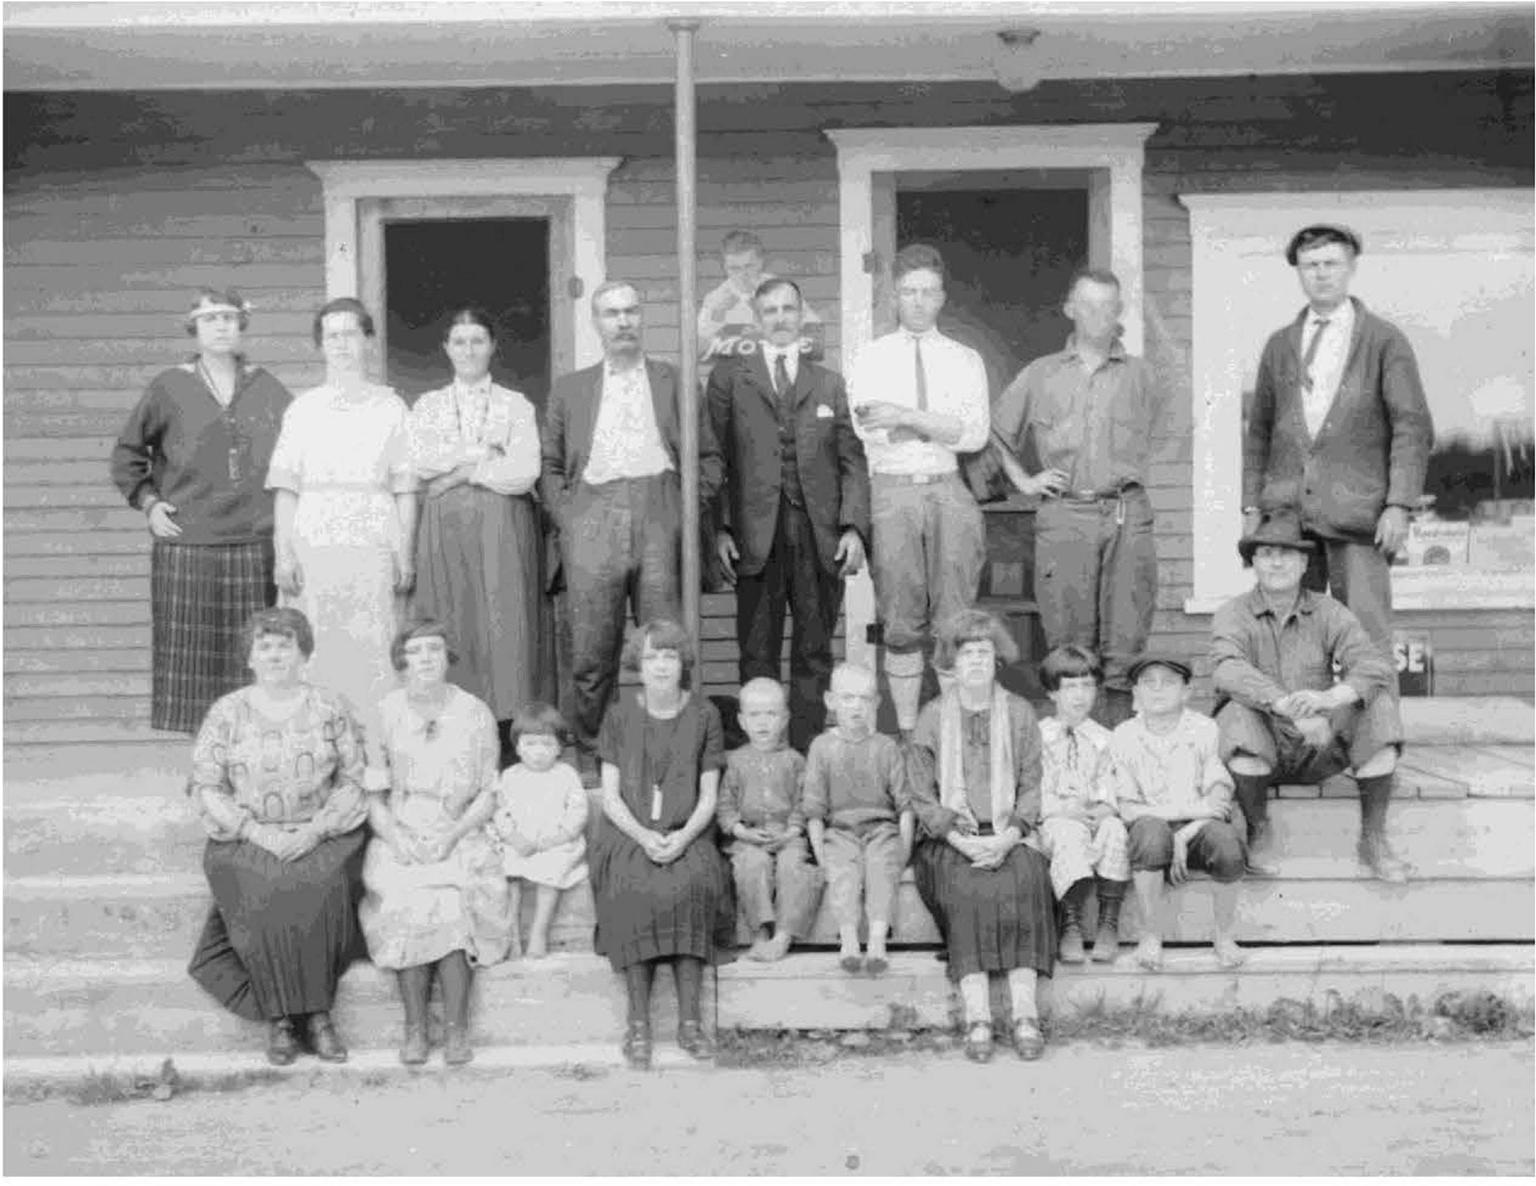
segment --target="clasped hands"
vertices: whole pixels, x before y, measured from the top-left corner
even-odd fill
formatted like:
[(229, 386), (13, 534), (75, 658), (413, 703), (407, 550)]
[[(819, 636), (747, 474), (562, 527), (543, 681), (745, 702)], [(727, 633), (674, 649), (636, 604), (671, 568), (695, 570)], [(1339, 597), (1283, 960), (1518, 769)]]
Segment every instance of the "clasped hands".
[(659, 865), (670, 864), (679, 858), (688, 846), (689, 841), (682, 829), (664, 833), (642, 828), (638, 840), (641, 847), (651, 861)]
[[(1331, 691), (1303, 690), (1288, 693), (1272, 701), (1272, 710), (1278, 715), (1288, 718), (1307, 743), (1315, 747), (1326, 745), (1332, 733), (1327, 714), (1353, 701), (1354, 693), (1348, 686), (1340, 684)], [(1341, 687), (1350, 699), (1344, 700), (1339, 691)]]
[(777, 853), (793, 840), (801, 836), (802, 832), (797, 828), (778, 829), (765, 827), (756, 827), (739, 822), (732, 831), (736, 838), (759, 847), (770, 853)]
[(457, 838), (450, 835), (427, 836), (416, 832), (397, 822), (389, 839), (389, 846), (397, 861), (402, 865), (432, 864), (445, 860), (453, 851), (457, 843)]
[(307, 823), (291, 829), (274, 824), (253, 822), (246, 825), (241, 832), (242, 838), (262, 849), (281, 861), (290, 862), (305, 856), (315, 848), (323, 838), (316, 828)]
[(1000, 867), (1010, 852), (1023, 841), (1017, 827), (1011, 826), (1000, 833), (989, 836), (979, 835), (967, 821), (958, 819), (947, 835), (947, 842), (969, 860), (973, 868), (984, 870), (996, 870)]
[(909, 440), (927, 440), (929, 435), (919, 427), (917, 417), (923, 414), (903, 405), (881, 400), (869, 400), (853, 410), (862, 428), (868, 431), (885, 430), (889, 443), (894, 444)]
[(424, 487), (424, 493), (427, 498), (434, 498), (456, 487), (473, 482), (475, 472), (481, 462), (502, 451), (491, 445), (467, 443), (461, 449), (458, 460), (452, 469), (429, 480)]

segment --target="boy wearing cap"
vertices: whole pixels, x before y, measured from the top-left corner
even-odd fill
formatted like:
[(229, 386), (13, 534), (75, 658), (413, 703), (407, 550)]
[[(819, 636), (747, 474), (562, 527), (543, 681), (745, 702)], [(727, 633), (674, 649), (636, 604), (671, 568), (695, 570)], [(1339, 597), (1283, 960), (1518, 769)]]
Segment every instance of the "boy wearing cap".
[(1306, 587), (1330, 593), (1350, 608), (1385, 657), (1391, 658), (1391, 559), (1406, 540), (1409, 512), (1421, 495), (1434, 432), (1413, 349), (1400, 329), (1371, 313), (1348, 292), (1362, 244), (1357, 234), (1343, 226), (1313, 225), (1296, 232), (1286, 248), (1286, 261), (1295, 268), (1308, 304), (1292, 323), (1273, 333), (1263, 352), (1245, 428), (1243, 489), (1244, 535), (1252, 535), (1262, 511), (1288, 506), (1298, 509), (1304, 534), (1319, 540), (1306, 573)]
[(1351, 611), (1332, 597), (1303, 588), (1303, 575), (1317, 544), (1305, 537), (1294, 511), (1265, 512), (1256, 528), (1238, 543), (1242, 560), (1256, 573), (1255, 589), (1222, 605), (1213, 618), (1212, 653), (1221, 756), (1231, 770), (1255, 851), (1262, 850), (1267, 838), (1267, 787), (1279, 777), (1312, 784), (1352, 767), (1359, 790), (1362, 824), (1357, 854), (1374, 876), (1396, 884), (1407, 880), (1408, 867), (1393, 854), (1384, 831), (1402, 733), (1397, 701), (1392, 692), (1394, 667)]
[(1145, 654), (1132, 663), (1129, 674), (1140, 711), (1113, 731), (1110, 750), (1115, 769), (1117, 803), (1129, 827), (1130, 863), (1144, 931), (1134, 958), (1149, 971), (1159, 970), (1162, 963), (1161, 914), (1165, 879), (1175, 886), (1184, 882), (1190, 870), (1206, 870), (1213, 880), (1214, 950), (1218, 965), (1229, 970), (1245, 960), (1235, 941), (1236, 899), (1245, 864), (1243, 839), (1230, 821), (1234, 784), (1218, 755), (1217, 723), (1186, 708), (1191, 667), (1172, 656)]

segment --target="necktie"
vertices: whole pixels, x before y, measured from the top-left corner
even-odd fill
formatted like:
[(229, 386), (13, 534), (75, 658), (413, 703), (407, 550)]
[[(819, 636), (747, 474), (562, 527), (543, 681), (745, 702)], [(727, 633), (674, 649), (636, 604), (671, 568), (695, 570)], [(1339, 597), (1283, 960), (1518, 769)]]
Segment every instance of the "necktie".
[(787, 394), (791, 385), (785, 354), (781, 352), (776, 357), (774, 372), (774, 381), (776, 393), (782, 401)]
[(928, 389), (921, 347), (921, 339), (914, 336), (915, 376), (917, 403), (917, 409), (921, 411), (928, 411)]
[(1312, 368), (1322, 339), (1329, 323), (1328, 319), (1319, 319), (1316, 324), (1316, 328), (1306, 350), (1303, 360), (1304, 375), (1302, 380), (1304, 388), (1310, 391), (1313, 386)]
[(1067, 740), (1067, 759), (1066, 764), (1069, 771), (1077, 771), (1079, 764), (1079, 756), (1078, 741), (1075, 729), (1069, 727), (1066, 732)]

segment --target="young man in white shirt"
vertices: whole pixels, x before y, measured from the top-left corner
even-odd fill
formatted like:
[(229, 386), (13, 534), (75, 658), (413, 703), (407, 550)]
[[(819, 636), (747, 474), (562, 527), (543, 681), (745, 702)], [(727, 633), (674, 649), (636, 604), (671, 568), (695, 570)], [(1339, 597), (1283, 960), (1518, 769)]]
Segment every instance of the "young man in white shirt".
[(945, 268), (941, 255), (932, 246), (912, 245), (898, 253), (893, 268), (899, 328), (862, 348), (849, 370), (849, 390), (856, 431), (864, 442), (871, 483), (872, 569), (886, 654), (885, 665), (899, 729), (908, 738), (917, 720), (926, 646), (933, 625), (974, 604), (985, 559), (985, 531), (982, 513), (959, 473), (957, 455), (981, 450), (991, 428), (986, 368), (979, 353), (940, 333), (935, 324), (945, 302)]

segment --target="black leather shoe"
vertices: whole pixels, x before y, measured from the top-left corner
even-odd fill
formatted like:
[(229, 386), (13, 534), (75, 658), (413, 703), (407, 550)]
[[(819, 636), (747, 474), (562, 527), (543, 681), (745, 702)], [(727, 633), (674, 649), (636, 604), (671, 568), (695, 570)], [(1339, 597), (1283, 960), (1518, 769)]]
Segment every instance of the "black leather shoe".
[(338, 1037), (328, 1013), (320, 1012), (311, 1015), (308, 1028), (308, 1035), (311, 1048), (316, 1056), (323, 1061), (339, 1063), (347, 1061), (349, 1053)]
[(288, 1017), (282, 1017), (271, 1022), (266, 1054), (270, 1063), (277, 1066), (285, 1066), (293, 1063), (299, 1052), (299, 1048), (292, 1022)]
[(677, 1039), (679, 1047), (692, 1057), (701, 1060), (713, 1058), (716, 1051), (714, 1042), (705, 1032), (700, 1021), (694, 1020), (680, 1021)]

